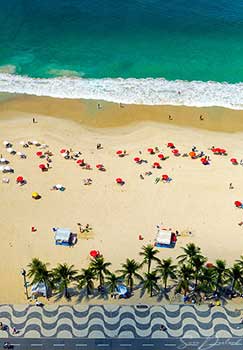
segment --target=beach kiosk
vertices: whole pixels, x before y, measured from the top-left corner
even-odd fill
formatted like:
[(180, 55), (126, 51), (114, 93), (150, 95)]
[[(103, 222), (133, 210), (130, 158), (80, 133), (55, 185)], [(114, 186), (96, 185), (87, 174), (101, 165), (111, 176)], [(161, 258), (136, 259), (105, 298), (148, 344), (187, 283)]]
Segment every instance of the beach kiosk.
[(70, 229), (66, 228), (57, 228), (55, 232), (55, 241), (56, 245), (68, 246), (72, 245), (72, 235)]
[(155, 246), (158, 247), (170, 248), (174, 248), (177, 240), (175, 233), (172, 232), (172, 231), (164, 229), (159, 229), (157, 233), (157, 234), (155, 242)]

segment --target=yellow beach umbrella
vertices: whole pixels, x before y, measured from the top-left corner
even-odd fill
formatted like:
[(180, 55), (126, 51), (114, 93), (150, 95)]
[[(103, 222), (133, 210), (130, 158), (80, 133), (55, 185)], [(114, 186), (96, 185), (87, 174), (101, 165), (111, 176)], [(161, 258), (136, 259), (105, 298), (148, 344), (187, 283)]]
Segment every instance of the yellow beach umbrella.
[(36, 192), (32, 192), (32, 198), (37, 199), (41, 196)]

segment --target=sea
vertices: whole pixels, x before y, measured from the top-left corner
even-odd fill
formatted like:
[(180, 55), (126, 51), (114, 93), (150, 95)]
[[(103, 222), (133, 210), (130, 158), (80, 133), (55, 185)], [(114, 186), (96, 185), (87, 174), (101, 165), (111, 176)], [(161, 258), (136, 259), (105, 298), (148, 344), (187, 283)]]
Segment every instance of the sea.
[(0, 0), (0, 92), (20, 93), (65, 98), (101, 99), (115, 102), (154, 105), (220, 106), (235, 109), (243, 109), (243, 0), (7, 0)]

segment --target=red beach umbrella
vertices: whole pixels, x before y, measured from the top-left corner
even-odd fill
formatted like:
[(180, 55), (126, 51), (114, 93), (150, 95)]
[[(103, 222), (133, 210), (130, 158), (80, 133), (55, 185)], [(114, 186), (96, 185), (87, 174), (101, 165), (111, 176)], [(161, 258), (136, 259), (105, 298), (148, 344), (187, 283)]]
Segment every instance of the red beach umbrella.
[(123, 151), (121, 150), (119, 150), (115, 153), (118, 155), (124, 154), (123, 153)]
[(124, 183), (123, 182), (122, 178), (117, 178), (116, 181), (118, 184)]
[(162, 174), (162, 179), (163, 181), (167, 181), (169, 178), (170, 177), (166, 174), (164, 174), (163, 176)]
[(230, 159), (231, 163), (236, 164), (238, 164), (238, 162), (236, 158), (232, 158)]
[(45, 164), (40, 164), (39, 167), (41, 169), (45, 169), (46, 168)]
[(154, 152), (153, 148), (148, 148), (147, 151), (151, 154), (155, 153)]
[(94, 258), (95, 258), (99, 255), (98, 251), (94, 250), (91, 250), (90, 252), (90, 256)]
[(221, 152), (219, 153), (225, 154), (226, 152), (226, 150), (224, 149), (220, 149)]
[(16, 182), (19, 183), (23, 182), (24, 180), (25, 179), (21, 176), (19, 176), (16, 178)]
[(97, 168), (99, 169), (104, 167), (103, 164), (97, 164), (96, 167)]
[(159, 163), (158, 162), (154, 162), (153, 165), (153, 167), (158, 168), (160, 168), (161, 167)]
[(179, 154), (179, 150), (177, 149), (173, 149), (172, 152), (174, 155), (178, 155)]
[(66, 149), (62, 149), (61, 148), (60, 153), (66, 153)]
[(82, 159), (80, 159), (75, 162), (78, 164), (83, 164), (84, 163), (84, 159), (80, 160)]
[(139, 157), (135, 157), (134, 160), (135, 162), (139, 162), (140, 160), (140, 158)]
[(236, 207), (241, 207), (242, 203), (239, 201), (235, 201), (234, 203)]
[(209, 262), (207, 264), (206, 262), (206, 267), (209, 268), (213, 268), (214, 266), (214, 264)]
[(44, 154), (40, 151), (39, 151), (35, 154), (39, 157), (40, 157)]
[(158, 158), (162, 160), (163, 159), (165, 158), (163, 154), (158, 154)]
[(167, 147), (172, 148), (174, 148), (175, 147), (173, 143), (171, 142), (170, 141), (167, 145)]

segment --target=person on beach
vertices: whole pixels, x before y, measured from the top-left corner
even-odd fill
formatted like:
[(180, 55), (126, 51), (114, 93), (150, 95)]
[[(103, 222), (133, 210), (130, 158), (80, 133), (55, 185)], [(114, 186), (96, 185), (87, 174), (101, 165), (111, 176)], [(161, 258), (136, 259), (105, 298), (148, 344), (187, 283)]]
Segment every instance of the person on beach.
[(172, 116), (170, 114), (168, 117), (169, 120), (173, 120)]
[(36, 120), (34, 116), (32, 119), (33, 124), (34, 123), (36, 123)]
[(97, 106), (97, 108), (98, 110), (102, 109), (102, 105), (98, 103)]
[(200, 116), (200, 120), (203, 121), (204, 119), (204, 118), (201, 114)]
[(234, 189), (233, 184), (231, 182), (229, 185), (229, 189)]
[(97, 150), (102, 149), (103, 148), (101, 144), (102, 143), (98, 143), (96, 146)]

